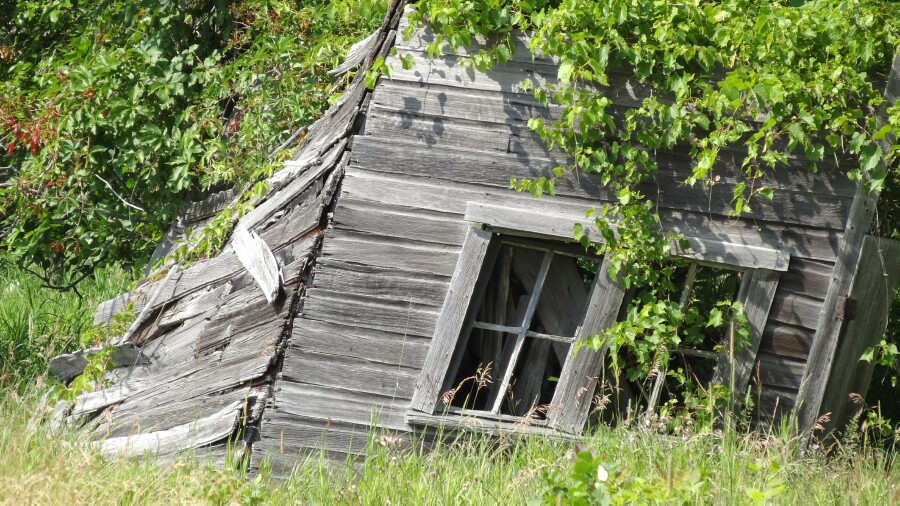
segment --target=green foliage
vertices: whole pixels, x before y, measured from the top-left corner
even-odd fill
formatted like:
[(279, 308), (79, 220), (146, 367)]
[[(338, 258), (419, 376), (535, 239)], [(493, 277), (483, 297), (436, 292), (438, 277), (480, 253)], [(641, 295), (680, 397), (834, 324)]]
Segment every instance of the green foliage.
[(107, 387), (106, 373), (114, 369), (111, 357), (114, 347), (105, 344), (95, 353), (89, 355), (83, 372), (77, 376), (67, 385), (54, 385), (50, 392), (48, 399), (52, 402), (63, 400), (73, 404), (79, 395)]
[(45, 372), (47, 361), (56, 355), (95, 345), (105, 340), (107, 334), (90, 325), (97, 304), (121, 293), (128, 287), (131, 277), (129, 272), (115, 266), (100, 268), (80, 284), (78, 292), (60, 292), (43, 288), (35, 277), (16, 267), (11, 262), (0, 259), (0, 387), (15, 388), (21, 387), (33, 381)]
[(685, 503), (700, 499), (700, 492), (703, 488), (704, 477), (697, 468), (688, 473), (678, 473), (677, 477), (673, 475), (671, 458), (667, 463), (668, 468), (666, 474), (654, 477), (636, 476), (624, 469), (616, 462), (587, 450), (580, 450), (571, 457), (572, 463), (568, 470), (552, 469), (543, 475), (546, 488), (540, 501), (535, 501), (536, 504), (594, 505), (631, 504), (638, 502), (645, 504), (660, 504)]
[(20, 264), (33, 266), (48, 284), (63, 286), (76, 282), (99, 265), (112, 261), (141, 265), (186, 200), (228, 184), (242, 187), (271, 173), (274, 166), (268, 153), (299, 126), (313, 122), (328, 104), (334, 84), (322, 76), (337, 63), (342, 52), (377, 26), (384, 14), (384, 0), (348, 0), (306, 3), (208, 0), (174, 1), (119, 0), (100, 2), (22, 0), (3, 4), (10, 16), (0, 23), (0, 133), (4, 148), (0, 154), (0, 243)]

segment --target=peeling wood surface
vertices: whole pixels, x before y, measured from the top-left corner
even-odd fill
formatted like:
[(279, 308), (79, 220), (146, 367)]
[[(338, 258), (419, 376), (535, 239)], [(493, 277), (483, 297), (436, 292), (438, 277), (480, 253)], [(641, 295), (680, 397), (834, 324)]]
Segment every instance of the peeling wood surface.
[(273, 303), (281, 292), (282, 284), (280, 269), (270, 248), (255, 232), (249, 232), (243, 224), (238, 224), (233, 232), (232, 243), (235, 253), (243, 266), (254, 278), (262, 291), (264, 296), (269, 303)]

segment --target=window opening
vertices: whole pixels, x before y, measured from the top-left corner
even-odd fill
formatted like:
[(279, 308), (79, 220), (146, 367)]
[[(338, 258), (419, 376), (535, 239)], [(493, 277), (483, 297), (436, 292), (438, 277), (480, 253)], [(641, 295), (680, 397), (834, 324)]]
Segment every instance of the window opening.
[[(708, 387), (712, 381), (718, 361), (729, 338), (729, 321), (733, 315), (715, 306), (721, 301), (732, 302), (737, 300), (744, 272), (692, 263), (687, 268), (679, 269), (674, 277), (682, 286), (678, 305), (686, 315), (685, 324), (678, 330), (681, 343), (674, 350), (670, 350), (668, 363), (663, 365), (654, 379), (645, 415), (648, 419), (656, 409), (659, 403), (678, 398), (681, 393), (677, 385), (690, 384)], [(722, 315), (721, 325), (707, 325), (712, 315), (717, 313)], [(679, 376), (678, 381), (674, 381), (663, 391), (667, 379), (670, 375)]]
[(536, 419), (546, 419), (546, 407), (552, 400), (561, 371), (585, 312), (590, 287), (599, 265), (596, 258), (580, 257), (551, 248), (502, 241), (492, 266), (482, 272), (487, 279), (478, 307), (470, 309), (467, 325), (463, 327), (459, 348), (448, 372), (440, 410), (478, 415), (529, 417)]

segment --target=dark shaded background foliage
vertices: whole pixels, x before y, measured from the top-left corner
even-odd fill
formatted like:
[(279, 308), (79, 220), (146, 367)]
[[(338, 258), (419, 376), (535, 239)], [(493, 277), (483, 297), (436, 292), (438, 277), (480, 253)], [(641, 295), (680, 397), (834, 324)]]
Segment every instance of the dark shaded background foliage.
[(325, 109), (335, 83), (324, 76), (350, 44), (370, 33), (381, 20), (386, 2), (375, 0), (291, 2), (204, 0), (175, 1), (107, 0), (101, 2), (0, 0), (0, 243), (0, 248), (22, 265), (38, 273), (49, 286), (69, 286), (109, 261), (140, 267), (185, 202), (218, 187), (254, 181), (272, 171), (268, 153), (301, 125), (310, 123)]

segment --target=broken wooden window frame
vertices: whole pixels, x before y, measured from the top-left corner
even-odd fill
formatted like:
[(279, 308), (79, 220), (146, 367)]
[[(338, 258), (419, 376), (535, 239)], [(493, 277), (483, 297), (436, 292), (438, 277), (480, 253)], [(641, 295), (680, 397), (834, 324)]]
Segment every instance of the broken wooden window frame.
[[(531, 420), (499, 414), (498, 410), (469, 412), (452, 408), (436, 414), (454, 360), (475, 322), (471, 311), (481, 305), (484, 289), (500, 248), (502, 233), (505, 241), (516, 240), (526, 242), (531, 238), (549, 239), (557, 242), (545, 256), (541, 270), (556, 251), (562, 252), (571, 247), (573, 223), (582, 223), (590, 235), (594, 222), (566, 212), (549, 213), (477, 202), (467, 202), (465, 219), (474, 225), (468, 229), (424, 365), (410, 404), (407, 420), (410, 424), (422, 426), (464, 427), (489, 432), (502, 430), (575, 435), (581, 432), (586, 422), (607, 347), (595, 351), (586, 347), (578, 348), (580, 342), (614, 324), (625, 301), (625, 290), (610, 277), (608, 261), (604, 258), (592, 283), (584, 316), (572, 340), (545, 420)], [(719, 381), (730, 377), (733, 369), (735, 391), (743, 391), (748, 384), (763, 330), (773, 301), (780, 273), (787, 270), (790, 256), (783, 251), (688, 236), (689, 249), (673, 248), (673, 254), (703, 264), (743, 271), (744, 276), (737, 299), (743, 303), (750, 334), (750, 343), (738, 350), (731, 350), (733, 357), (718, 360), (714, 377)], [(517, 344), (528, 335), (528, 324), (514, 328), (517, 333)], [(477, 424), (460, 423), (457, 419), (464, 416), (479, 419)], [(591, 240), (603, 240), (597, 234)]]
[[(762, 268), (749, 269), (730, 265), (693, 260), (689, 263), (678, 306), (684, 309), (689, 303), (699, 266), (709, 266), (718, 269), (739, 272), (743, 275), (734, 301), (742, 305), (747, 323), (749, 338), (741, 347), (735, 347), (734, 324), (733, 320), (721, 344), (723, 348), (721, 352), (701, 350), (679, 346), (669, 352), (674, 355), (692, 356), (715, 361), (714, 371), (709, 383), (729, 386), (734, 395), (731, 399), (732, 410), (735, 406), (735, 397), (746, 392), (762, 335), (775, 294), (781, 272)], [(648, 420), (656, 412), (660, 399), (660, 395), (667, 371), (664, 369), (657, 372), (644, 414), (644, 419)]]

